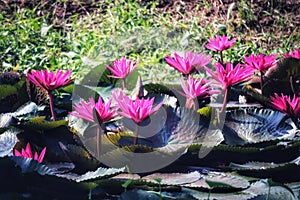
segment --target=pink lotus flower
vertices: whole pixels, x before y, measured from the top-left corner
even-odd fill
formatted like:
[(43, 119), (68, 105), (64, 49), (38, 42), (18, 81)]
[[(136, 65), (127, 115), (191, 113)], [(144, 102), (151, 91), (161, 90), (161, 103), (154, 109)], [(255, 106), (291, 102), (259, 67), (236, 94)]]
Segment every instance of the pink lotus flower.
[(197, 97), (201, 98), (205, 98), (209, 97), (213, 94), (217, 94), (220, 92), (217, 90), (212, 90), (212, 87), (210, 86), (211, 82), (209, 82), (206, 80), (202, 78), (200, 79), (195, 79), (190, 76), (189, 75), (187, 81), (186, 81), (182, 78), (181, 83), (182, 81), (182, 88), (184, 92), (185, 93), (180, 92), (181, 94), (187, 98), (186, 105), (187, 108), (191, 108), (193, 105), (194, 109), (196, 109), (195, 106), (194, 101)]
[(179, 54), (175, 52), (174, 54), (174, 58), (170, 57), (172, 56), (167, 56), (165, 59), (167, 63), (168, 64), (180, 72), (187, 75), (192, 73), (211, 62), (212, 59), (211, 56), (206, 56), (205, 53), (195, 54), (191, 51), (189, 52), (184, 52), (184, 57), (182, 58)]
[(206, 67), (205, 68), (208, 73), (218, 82), (220, 83), (225, 91), (225, 94), (222, 109), (221, 107), (221, 112), (224, 112), (227, 103), (228, 93), (228, 87), (229, 87), (237, 83), (248, 80), (253, 73), (253, 69), (251, 68), (244, 68), (239, 64), (237, 64), (234, 68), (232, 63), (228, 62), (226, 65), (225, 70), (222, 64), (218, 63), (215, 66), (217, 71), (217, 75), (210, 69)]
[(223, 68), (222, 64), (218, 63), (215, 65), (217, 72), (216, 74), (210, 69), (206, 67), (205, 68), (206, 70), (211, 76), (213, 78), (223, 86), (221, 87), (225, 90), (230, 86), (249, 79), (253, 73), (253, 69), (251, 68), (241, 68), (243, 67), (239, 64), (237, 64), (234, 68), (232, 63), (228, 62), (226, 65), (225, 70), (224, 67)]
[(14, 153), (16, 157), (17, 156), (27, 158), (32, 158), (40, 163), (43, 162), (44, 157), (46, 152), (46, 146), (41, 152), (39, 156), (37, 152), (35, 152), (33, 156), (31, 149), (29, 142), (28, 144), (27, 142), (26, 149), (24, 149), (22, 148), (21, 154), (18, 150), (15, 149)]
[(290, 50), (291, 51), (281, 55), (285, 58), (293, 58), (300, 59), (300, 49), (296, 48), (295, 47), (294, 51)]
[(101, 96), (96, 104), (93, 98), (89, 98), (88, 102), (83, 101), (85, 100), (80, 100), (80, 103), (74, 105), (74, 107), (75, 111), (70, 113), (71, 115), (82, 118), (91, 122), (95, 122), (97, 119), (94, 118), (94, 108), (98, 117), (99, 121), (100, 124), (104, 122), (108, 121), (112, 119), (116, 116), (116, 108), (111, 109), (111, 105), (112, 99), (109, 99), (108, 103), (104, 103), (101, 98)]
[(275, 93), (275, 97), (271, 97), (271, 101), (272, 105), (275, 109), (280, 111), (289, 116), (294, 117), (300, 117), (300, 97), (296, 97), (296, 95), (295, 94), (292, 100), (291, 97), (287, 95), (281, 94), (281, 96)]
[(112, 95), (114, 99), (117, 103), (117, 107), (121, 109), (121, 113), (120, 111), (119, 114), (127, 118), (131, 118), (134, 122), (139, 123), (151, 115), (159, 110), (163, 103), (164, 102), (162, 102), (154, 107), (152, 107), (154, 102), (154, 98), (149, 99), (151, 98), (144, 99), (144, 98), (133, 100), (128, 97), (128, 96), (121, 94), (121, 96), (117, 96), (116, 93), (112, 93)]
[(218, 36), (218, 34), (214, 40), (214, 38), (210, 38), (209, 41), (210, 42), (206, 45), (205, 46), (206, 48), (211, 50), (214, 51), (222, 51), (228, 49), (233, 46), (235, 42), (235, 38), (233, 38), (233, 39), (229, 41), (228, 38), (228, 36)]
[(246, 64), (245, 66), (250, 67), (261, 72), (265, 72), (270, 68), (275, 66), (277, 62), (276, 59), (277, 55), (268, 55), (264, 56), (261, 52), (260, 55), (251, 55), (248, 57), (246, 56), (244, 57)]
[(52, 91), (60, 87), (70, 84), (73, 80), (74, 79), (69, 79), (70, 75), (71, 75), (71, 71), (69, 69), (66, 73), (62, 74), (64, 73), (60, 70), (56, 70), (58, 71), (56, 73), (52, 72), (50, 72), (47, 70), (35, 71), (33, 70), (27, 74), (27, 78), (32, 82), (37, 85), (43, 88), (49, 92), (50, 91)]

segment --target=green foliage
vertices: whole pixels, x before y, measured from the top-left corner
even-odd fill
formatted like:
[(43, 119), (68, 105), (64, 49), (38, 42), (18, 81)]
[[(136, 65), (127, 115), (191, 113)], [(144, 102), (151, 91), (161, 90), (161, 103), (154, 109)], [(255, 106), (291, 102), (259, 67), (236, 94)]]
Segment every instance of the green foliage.
[(17, 94), (17, 88), (11, 85), (0, 85), (0, 100), (3, 99), (8, 96), (15, 94)]

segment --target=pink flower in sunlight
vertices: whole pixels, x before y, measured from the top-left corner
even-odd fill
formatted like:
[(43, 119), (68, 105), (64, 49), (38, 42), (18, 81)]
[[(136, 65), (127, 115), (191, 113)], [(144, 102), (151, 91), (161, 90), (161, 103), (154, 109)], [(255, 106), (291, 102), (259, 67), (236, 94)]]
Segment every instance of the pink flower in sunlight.
[(287, 115), (293, 117), (300, 117), (300, 97), (296, 97), (296, 94), (291, 100), (291, 97), (287, 95), (281, 94), (281, 96), (275, 93), (274, 97), (271, 97), (271, 103), (274, 108)]
[[(103, 102), (101, 97), (99, 97), (98, 101), (96, 104), (93, 98), (89, 98), (89, 99), (86, 103), (84, 100), (80, 100), (80, 102), (79, 103), (74, 105), (75, 112), (70, 112), (70, 114), (74, 116), (79, 117), (92, 122), (96, 122), (98, 119), (100, 124), (104, 122), (108, 121), (112, 119), (116, 116), (116, 108), (111, 108), (111, 105), (112, 99), (109, 99), (109, 101), (105, 103)], [(94, 118), (94, 110), (95, 110), (97, 115), (97, 119)]]
[(230, 86), (240, 82), (245, 81), (249, 79), (253, 73), (253, 69), (251, 68), (241, 68), (243, 67), (239, 64), (237, 64), (234, 68), (232, 63), (228, 62), (226, 65), (225, 70), (223, 66), (223, 65), (219, 63), (215, 64), (216, 69), (217, 73), (215, 73), (210, 69), (206, 67), (205, 68), (206, 70), (211, 76), (213, 78), (219, 83), (220, 83), (225, 90)]
[(294, 51), (290, 50), (291, 51), (281, 55), (285, 58), (293, 58), (300, 59), (300, 49), (296, 48), (295, 47)]
[(167, 56), (165, 59), (167, 63), (168, 64), (180, 72), (187, 75), (188, 74), (192, 73), (204, 66), (210, 63), (212, 59), (211, 56), (206, 56), (206, 54), (205, 53), (195, 54), (192, 51), (188, 52), (184, 52), (184, 57), (182, 57), (177, 53), (175, 51), (173, 59), (171, 56)]
[(29, 143), (28, 142), (25, 149), (22, 148), (21, 153), (17, 150), (15, 149), (14, 153), (16, 157), (17, 156), (27, 158), (32, 158), (40, 163), (43, 162), (44, 157), (46, 152), (46, 146), (41, 152), (39, 156), (37, 152), (35, 152), (33, 156), (31, 149), (31, 148)]
[(211, 83), (204, 79), (203, 78), (199, 79), (194, 79), (193, 77), (189, 76), (188, 77), (187, 81), (186, 81), (182, 78), (181, 82), (182, 84), (182, 88), (184, 92), (185, 93), (180, 92), (181, 94), (190, 99), (194, 99), (198, 97), (202, 98), (206, 98), (211, 96), (213, 94), (217, 94), (220, 92), (217, 90), (212, 90), (212, 88), (210, 85)]
[(206, 48), (211, 50), (214, 51), (222, 51), (228, 49), (233, 46), (235, 42), (235, 38), (233, 38), (233, 39), (229, 41), (228, 38), (228, 36), (218, 36), (218, 34), (214, 40), (214, 38), (210, 38), (209, 41), (210, 42), (206, 45), (205, 46)]
[(163, 103), (164, 102), (162, 102), (154, 107), (152, 107), (154, 102), (154, 98), (149, 99), (151, 98), (144, 99), (144, 98), (133, 100), (121, 92), (120, 91), (116, 92), (112, 92), (113, 99), (117, 102), (117, 107), (122, 111), (118, 113), (127, 118), (131, 118), (134, 122), (138, 123), (142, 121), (151, 115), (159, 110)]
[(113, 65), (111, 67), (107, 65), (106, 66), (114, 75), (108, 77), (116, 78), (120, 78), (124, 79), (125, 78), (129, 75), (137, 68), (138, 64), (139, 63), (134, 64), (132, 60), (126, 59), (126, 57), (124, 57), (120, 59), (114, 61)]
[(74, 79), (69, 79), (71, 72), (70, 70), (67, 70), (67, 72), (63, 74), (64, 73), (60, 70), (56, 70), (58, 71), (56, 73), (52, 72), (47, 71), (49, 70), (44, 70), (38, 71), (32, 70), (26, 75), (29, 80), (35, 84), (43, 88), (49, 92), (50, 92), (60, 87), (70, 84), (73, 80)]
[(253, 55), (253, 54), (248, 57), (246, 56), (245, 55), (244, 59), (246, 63), (245, 67), (249, 67), (262, 72), (265, 72), (270, 68), (275, 66), (277, 62), (276, 59), (277, 55), (265, 55), (265, 56), (261, 53), (258, 55)]

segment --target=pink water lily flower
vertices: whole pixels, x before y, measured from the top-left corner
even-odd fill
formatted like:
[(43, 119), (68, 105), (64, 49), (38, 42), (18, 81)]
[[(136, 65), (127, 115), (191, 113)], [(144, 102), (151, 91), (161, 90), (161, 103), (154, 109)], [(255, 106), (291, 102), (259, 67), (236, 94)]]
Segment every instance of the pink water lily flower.
[(118, 113), (124, 117), (132, 119), (134, 122), (139, 123), (151, 115), (159, 110), (163, 103), (164, 102), (162, 102), (154, 107), (153, 108), (154, 98), (146, 98), (148, 99), (143, 98), (134, 100), (130, 99), (128, 96), (124, 95), (123, 94), (121, 98), (114, 93), (112, 94), (114, 99), (117, 103), (117, 107), (122, 111), (118, 112)]
[(205, 98), (209, 97), (213, 94), (217, 94), (221, 91), (217, 90), (213, 90), (213, 89), (211, 86), (211, 82), (209, 82), (206, 80), (202, 78), (200, 79), (194, 79), (193, 77), (189, 76), (188, 77), (186, 82), (182, 77), (181, 83), (184, 93), (180, 92), (181, 94), (187, 98), (186, 105), (187, 109), (188, 108), (194, 107), (194, 109), (196, 109), (195, 106), (194, 101), (197, 98)]
[(275, 109), (280, 111), (289, 116), (294, 117), (300, 117), (300, 97), (297, 97), (295, 94), (291, 100), (291, 97), (287, 95), (281, 94), (281, 96), (275, 93), (273, 98), (272, 96), (271, 99), (271, 103), (272, 105)]
[(250, 79), (252, 74), (253, 74), (253, 69), (248, 67), (244, 68), (238, 63), (234, 68), (232, 63), (228, 62), (224, 68), (222, 64), (219, 63), (215, 64), (216, 69), (217, 73), (215, 73), (210, 69), (206, 67), (205, 68), (212, 78), (214, 78), (217, 82), (221, 84), (223, 89), (225, 90), (225, 94), (223, 104), (221, 111), (222, 113), (225, 109), (225, 107), (227, 103), (228, 93), (228, 88), (233, 85), (246, 80)]
[(96, 146), (97, 144), (97, 155), (100, 159), (102, 135), (102, 130), (103, 128), (106, 133), (106, 128), (104, 122), (108, 121), (112, 119), (116, 116), (117, 112), (116, 107), (111, 108), (111, 105), (112, 99), (109, 99), (106, 103), (102, 101), (102, 99), (100, 96), (96, 104), (93, 98), (88, 98), (90, 99), (86, 102), (81, 99), (79, 103), (74, 105), (73, 108), (74, 106), (75, 111), (69, 113), (72, 115), (87, 120), (91, 122), (98, 122), (100, 126), (98, 126), (97, 133)]
[(290, 50), (290, 51), (284, 54), (281, 55), (285, 58), (293, 58), (300, 59), (300, 49), (296, 48), (295, 47), (294, 51)]
[(265, 55), (265, 56), (261, 53), (258, 55), (253, 55), (253, 54), (248, 57), (246, 56), (245, 55), (244, 59), (246, 63), (246, 65), (244, 66), (250, 67), (261, 72), (265, 72), (270, 68), (276, 66), (277, 61), (276, 60), (277, 55)]
[(184, 57), (182, 57), (177, 53), (175, 51), (173, 59), (171, 56), (167, 56), (165, 59), (168, 65), (169, 65), (178, 71), (182, 73), (187, 75), (192, 73), (198, 70), (202, 67), (205, 66), (210, 63), (212, 59), (211, 56), (206, 56), (206, 54), (204, 53), (196, 54), (191, 51), (189, 52), (184, 52)]
[(119, 90), (115, 91), (113, 91), (112, 94), (113, 99), (117, 102), (117, 107), (122, 111), (118, 112), (120, 115), (133, 120), (136, 124), (136, 128), (134, 138), (134, 144), (136, 145), (138, 141), (139, 123), (146, 119), (147, 118), (151, 115), (155, 113), (160, 109), (163, 104), (163, 102), (162, 102), (157, 105), (153, 107), (154, 99), (155, 98), (146, 98), (148, 99), (143, 98), (134, 100), (131, 99)]
[(217, 34), (216, 38), (211, 38), (209, 39), (209, 43), (206, 45), (205, 46), (206, 48), (211, 50), (214, 51), (222, 51), (228, 49), (233, 46), (235, 42), (235, 38), (234, 38), (230, 40), (228, 40), (228, 36), (218, 36)]
[(260, 87), (262, 91), (263, 89), (263, 76), (266, 71), (271, 68), (275, 66), (278, 61), (276, 59), (277, 55), (265, 55), (265, 56), (261, 53), (258, 55), (253, 55), (253, 54), (248, 57), (246, 56), (244, 57), (245, 63), (246, 61), (245, 67), (253, 68), (254, 70), (258, 70), (260, 73)]
[(27, 158), (32, 158), (40, 163), (42, 163), (46, 152), (46, 147), (44, 147), (39, 156), (37, 152), (35, 152), (33, 156), (31, 149), (31, 148), (29, 143), (28, 142), (25, 149), (22, 148), (21, 153), (19, 151), (15, 149), (14, 153), (16, 157), (17, 156)]
[(112, 66), (106, 65), (106, 67), (115, 75), (109, 75), (109, 77), (120, 79), (124, 80), (123, 81), (123, 89), (127, 88), (126, 87), (126, 77), (127, 77), (138, 67), (138, 63), (134, 64), (132, 60), (126, 59), (126, 57), (123, 57), (123, 58), (115, 60)]
[(49, 72), (48, 70), (44, 70), (38, 71), (32, 70), (26, 75), (27, 79), (28, 79), (35, 84), (43, 88), (49, 92), (50, 91), (52, 91), (60, 87), (70, 84), (73, 80), (74, 79), (70, 79), (71, 72), (72, 71), (68, 70), (64, 73), (60, 70), (57, 70), (55, 74), (55, 72)]
[(69, 78), (71, 74), (71, 70), (67, 70), (64, 74), (61, 70), (57, 70), (56, 73), (45, 70), (37, 71), (33, 70), (26, 74), (27, 79), (34, 83), (36, 85), (43, 88), (48, 92), (50, 108), (53, 120), (55, 122), (56, 118), (54, 110), (54, 105), (52, 96), (51, 92), (56, 89), (69, 84), (74, 80)]
[(126, 57), (123, 57), (123, 58), (115, 60), (112, 66), (106, 65), (106, 67), (115, 75), (113, 75), (109, 77), (116, 78), (125, 78), (129, 75), (137, 68), (138, 64), (139, 63), (134, 64), (132, 60), (126, 59)]
[(103, 100), (100, 96), (96, 104), (93, 98), (89, 98), (87, 102), (81, 99), (79, 103), (73, 106), (75, 111), (74, 112), (70, 112), (71, 115), (87, 120), (91, 122), (95, 122), (98, 120), (94, 118), (94, 110), (95, 110), (98, 117), (99, 121), (100, 124), (104, 122), (108, 121), (112, 119), (116, 116), (116, 108), (111, 108), (111, 105), (112, 99), (109, 99), (106, 103), (102, 101)]
[(218, 73), (215, 73), (210, 69), (206, 67), (205, 68), (206, 70), (211, 76), (213, 78), (219, 83), (221, 84), (223, 89), (225, 90), (230, 86), (246, 80), (250, 79), (251, 75), (252, 75), (254, 70), (251, 68), (243, 68), (243, 67), (239, 62), (234, 68), (232, 63), (228, 62), (225, 67), (225, 68), (219, 63), (215, 64), (216, 72)]

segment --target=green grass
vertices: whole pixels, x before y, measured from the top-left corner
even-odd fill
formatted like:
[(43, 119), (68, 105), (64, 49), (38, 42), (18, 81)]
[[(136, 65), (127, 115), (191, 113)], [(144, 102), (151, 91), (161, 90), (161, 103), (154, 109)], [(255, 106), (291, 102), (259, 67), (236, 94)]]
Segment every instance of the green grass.
[[(225, 53), (225, 61), (243, 61), (243, 56), (253, 53), (276, 53), (280, 54), (299, 45), (299, 32), (297, 28), (289, 35), (274, 35), (270, 32), (265, 32), (263, 26), (260, 33), (254, 33), (250, 30), (249, 25), (257, 22), (256, 15), (246, 1), (241, 1), (227, 11), (227, 19), (215, 18), (208, 23), (200, 14), (201, 9), (211, 9), (213, 5), (206, 1), (199, 1), (195, 9), (185, 13), (182, 9), (184, 5), (179, 2), (176, 8), (177, 12), (170, 11), (162, 12), (157, 8), (158, 0), (142, 5), (134, 0), (119, 0), (114, 3), (107, 0), (100, 3), (107, 8), (83, 17), (74, 16), (66, 19), (62, 29), (54, 28), (51, 19), (46, 15), (40, 18), (35, 14), (35, 10), (18, 9), (9, 17), (0, 14), (0, 70), (5, 71), (11, 71), (17, 67), (19, 71), (34, 69), (70, 69), (79, 76), (83, 70), (88, 70), (93, 67), (100, 65), (108, 64), (114, 60), (123, 56), (140, 61), (139, 72), (146, 82), (157, 82), (178, 80), (178, 74), (164, 63), (165, 56), (176, 51), (192, 50), (214, 54), (203, 47), (208, 38), (218, 34), (226, 34), (237, 39), (236, 45)], [(277, 12), (278, 16), (271, 30), (279, 30), (292, 23), (288, 17), (281, 17)], [(279, 48), (273, 48), (274, 42)], [(269, 14), (276, 14), (276, 10)], [(232, 9), (237, 11), (233, 13)]]

